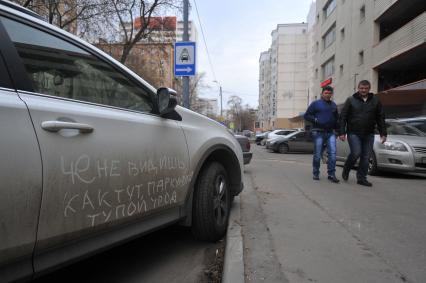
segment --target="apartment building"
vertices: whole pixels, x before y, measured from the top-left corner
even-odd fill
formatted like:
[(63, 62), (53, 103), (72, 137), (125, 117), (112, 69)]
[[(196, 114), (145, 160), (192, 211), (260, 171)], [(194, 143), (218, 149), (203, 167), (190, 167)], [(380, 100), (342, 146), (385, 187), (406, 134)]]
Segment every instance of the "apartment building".
[(293, 127), (294, 126), (290, 119), (301, 114), (306, 110), (308, 93), (307, 64), (307, 23), (297, 23), (295, 24), (279, 24), (275, 30), (271, 32), (272, 42), (270, 50), (261, 54), (260, 60), (261, 64), (260, 69), (259, 103), (261, 111), (259, 122), (264, 129), (283, 128)]
[(407, 1), (397, 0), (316, 0), (316, 22), (313, 29), (315, 34), (313, 47), (315, 51), (313, 58), (315, 67), (310, 76), (314, 78), (313, 85), (319, 87), (330, 84), (335, 88), (335, 101), (342, 104), (346, 98), (356, 91), (357, 85), (360, 80), (366, 79), (372, 82), (372, 91), (377, 93), (425, 79), (426, 73), (426, 0), (413, 0)]
[[(188, 29), (189, 41), (196, 42), (197, 42), (198, 38), (198, 33), (195, 24), (191, 21), (189, 21), (188, 24)], [(184, 22), (183, 21), (179, 21), (177, 22), (176, 33), (176, 41), (183, 41)]]
[(272, 126), (272, 120), (276, 113), (276, 108), (275, 93), (272, 93), (271, 78), (271, 50), (269, 50), (261, 53), (259, 61), (259, 106), (258, 111), (257, 120), (261, 129), (270, 129)]

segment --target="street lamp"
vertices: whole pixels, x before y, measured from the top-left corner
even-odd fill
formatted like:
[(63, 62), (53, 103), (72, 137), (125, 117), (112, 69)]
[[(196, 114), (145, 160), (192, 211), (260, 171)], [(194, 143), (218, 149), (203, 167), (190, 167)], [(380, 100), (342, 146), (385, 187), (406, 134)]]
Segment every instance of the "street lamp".
[(220, 117), (222, 118), (223, 109), (222, 106), (222, 87), (218, 81), (216, 80), (213, 81), (213, 82), (218, 84), (220, 92), (219, 94), (220, 96)]

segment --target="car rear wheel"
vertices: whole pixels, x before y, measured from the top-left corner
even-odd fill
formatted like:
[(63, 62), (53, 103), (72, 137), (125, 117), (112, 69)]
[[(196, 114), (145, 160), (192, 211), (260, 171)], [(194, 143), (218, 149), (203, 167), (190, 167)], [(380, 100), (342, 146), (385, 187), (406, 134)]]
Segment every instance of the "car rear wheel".
[(195, 237), (201, 240), (212, 241), (216, 241), (220, 239), (225, 235), (227, 227), (231, 204), (231, 195), (229, 185), (228, 176), (224, 168), (220, 163), (212, 162), (206, 166), (200, 174), (194, 194), (193, 219), (192, 231)]
[(373, 151), (369, 160), (368, 173), (370, 175), (375, 175), (379, 174), (379, 171), (377, 167), (377, 161), (375, 155), (375, 154)]
[(288, 145), (284, 144), (280, 144), (278, 150), (281, 154), (284, 154), (289, 152), (289, 148)]

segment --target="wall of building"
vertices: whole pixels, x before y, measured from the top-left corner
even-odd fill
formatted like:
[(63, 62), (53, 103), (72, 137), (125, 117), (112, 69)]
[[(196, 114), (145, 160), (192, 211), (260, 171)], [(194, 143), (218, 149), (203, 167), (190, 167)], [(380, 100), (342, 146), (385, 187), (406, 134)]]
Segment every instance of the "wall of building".
[[(424, 78), (426, 73), (408, 76), (403, 80), (395, 80), (399, 75), (404, 76), (405, 70), (415, 69), (419, 72), (425, 68), (416, 62), (415, 57), (426, 62), (426, 56), (421, 55), (425, 49), (426, 31), (426, 14), (424, 1), (416, 0), (415, 4), (409, 6), (401, 0), (378, 0), (374, 1), (362, 0), (316, 0), (316, 22), (314, 29), (314, 45), (319, 46), (314, 57), (315, 64), (318, 73), (310, 84), (320, 87), (321, 82), (331, 78), (335, 93), (334, 99), (338, 103), (343, 103), (346, 98), (356, 91), (358, 82), (365, 79), (372, 83), (372, 92), (376, 93), (383, 90)], [(400, 7), (407, 10), (400, 14), (413, 14), (412, 18), (385, 38), (380, 38), (380, 22), (386, 12), (388, 19), (400, 18), (399, 15), (392, 14), (401, 11)], [(334, 58), (334, 71), (330, 76), (325, 76), (322, 71), (324, 65), (330, 58)], [(332, 27), (335, 27), (335, 41), (324, 49), (324, 38)], [(399, 56), (405, 56), (404, 61), (406, 66), (400, 65), (389, 66)], [(328, 17), (325, 16), (327, 5), (335, 1), (335, 8)], [(390, 77), (389, 73), (380, 70), (402, 69), (404, 71), (394, 74), (395, 78)], [(378, 82), (385, 79), (387, 84)]]

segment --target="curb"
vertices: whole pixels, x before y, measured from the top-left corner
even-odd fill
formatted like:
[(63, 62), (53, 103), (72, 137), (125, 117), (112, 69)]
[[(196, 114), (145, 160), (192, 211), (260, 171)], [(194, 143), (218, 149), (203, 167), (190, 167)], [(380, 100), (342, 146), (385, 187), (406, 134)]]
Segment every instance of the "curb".
[(240, 196), (236, 196), (233, 203), (229, 220), (226, 237), (226, 241), (223, 272), (222, 279), (222, 283), (244, 283), (244, 274), (243, 251), (243, 241), (241, 232), (240, 217)]

